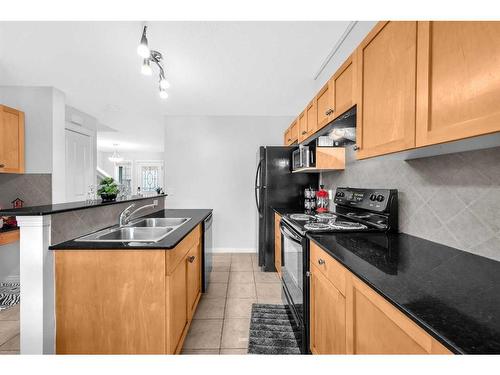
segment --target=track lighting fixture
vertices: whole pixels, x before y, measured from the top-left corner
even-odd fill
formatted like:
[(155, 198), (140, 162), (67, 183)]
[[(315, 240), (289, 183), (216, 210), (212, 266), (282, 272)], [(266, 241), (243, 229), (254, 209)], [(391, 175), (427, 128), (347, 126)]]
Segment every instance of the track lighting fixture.
[(165, 77), (165, 72), (162, 65), (163, 56), (159, 51), (153, 50), (149, 48), (147, 36), (147, 26), (144, 26), (143, 31), (141, 38), (140, 43), (137, 49), (137, 53), (143, 58), (143, 62), (141, 68), (141, 73), (148, 76), (152, 75), (153, 71), (151, 65), (151, 61), (158, 67), (159, 71), (159, 94), (160, 98), (164, 99), (168, 98), (168, 94), (165, 90), (171, 86)]

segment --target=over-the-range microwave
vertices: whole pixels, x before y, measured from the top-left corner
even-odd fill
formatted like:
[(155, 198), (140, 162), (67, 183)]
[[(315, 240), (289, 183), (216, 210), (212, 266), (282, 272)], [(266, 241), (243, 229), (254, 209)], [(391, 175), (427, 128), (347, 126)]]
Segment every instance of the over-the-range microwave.
[(292, 153), (292, 170), (295, 171), (304, 168), (314, 167), (315, 163), (315, 152), (313, 147), (300, 145), (299, 148)]

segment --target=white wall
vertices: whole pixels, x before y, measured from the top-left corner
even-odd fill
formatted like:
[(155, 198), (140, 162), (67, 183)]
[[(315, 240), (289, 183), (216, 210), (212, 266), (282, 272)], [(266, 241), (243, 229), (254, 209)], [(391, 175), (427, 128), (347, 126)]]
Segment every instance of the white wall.
[[(330, 61), (316, 80), (316, 89), (319, 90), (336, 71), (355, 49), (364, 38), (371, 30), (376, 25), (377, 21), (358, 21)], [(335, 40), (329, 41), (325, 39), (325, 46), (330, 46), (333, 48), (337, 41)], [(331, 51), (326, 51), (327, 53)]]
[(169, 195), (166, 200), (168, 208), (212, 208), (214, 212), (213, 236), (215, 249), (221, 251), (257, 251), (257, 214), (254, 198), (254, 180), (256, 168), (258, 147), (262, 145), (282, 145), (283, 131), (292, 121), (292, 117), (229, 117), (166, 117), (165, 150), (165, 161), (166, 191)]
[(52, 173), (52, 147), (53, 141), (52, 137), (54, 90), (52, 87), (26, 87), (2, 86), (0, 89), (0, 103), (20, 110), (25, 113), (25, 173)]

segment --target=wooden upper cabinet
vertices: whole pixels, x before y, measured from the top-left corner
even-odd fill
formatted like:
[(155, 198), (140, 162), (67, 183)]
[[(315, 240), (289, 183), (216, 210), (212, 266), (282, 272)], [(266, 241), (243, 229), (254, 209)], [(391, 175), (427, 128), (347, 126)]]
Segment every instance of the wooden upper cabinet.
[(291, 125), (290, 129), (290, 133), (291, 143), (296, 143), (298, 142), (299, 134), (299, 125), (297, 121), (296, 121)]
[(284, 133), (284, 143), (282, 143), (286, 146), (291, 144), (291, 127), (290, 127), (286, 129)]
[(298, 117), (297, 121), (298, 125), (298, 141), (299, 143), (306, 139), (308, 135), (308, 128), (306, 112), (304, 110)]
[(351, 55), (338, 70), (330, 80), (328, 85), (331, 87), (332, 107), (333, 112), (329, 115), (333, 120), (351, 108), (355, 104), (354, 95), (355, 80), (356, 76), (354, 73), (353, 59)]
[(322, 273), (311, 261), (310, 272), (310, 349), (313, 354), (346, 354), (346, 302), (345, 298), (340, 292)]
[(316, 127), (318, 130), (322, 128), (328, 124), (333, 118), (333, 93), (334, 89), (333, 86), (334, 82), (330, 79), (321, 89), (316, 96), (315, 101), (316, 99), (317, 112)]
[(315, 100), (312, 100), (308, 105), (306, 108), (305, 113), (307, 125), (307, 135), (303, 138), (307, 138), (309, 137), (315, 133), (317, 129), (317, 104)]
[(24, 173), (24, 113), (15, 109), (0, 105), (0, 173)]
[(379, 22), (363, 41), (356, 51), (357, 81), (357, 136), (358, 158), (365, 158), (404, 150), (415, 147), (415, 121), (416, 109), (415, 98), (416, 94), (417, 22), (395, 21), (393, 22)]
[(463, 22), (418, 22), (418, 61), (416, 145), (422, 146), (450, 141), (500, 131), (500, 22), (477, 22), (465, 21)]
[(348, 278), (346, 297), (346, 341), (348, 354), (451, 354), (451, 352), (433, 338), (384, 298), (357, 278), (352, 275)]

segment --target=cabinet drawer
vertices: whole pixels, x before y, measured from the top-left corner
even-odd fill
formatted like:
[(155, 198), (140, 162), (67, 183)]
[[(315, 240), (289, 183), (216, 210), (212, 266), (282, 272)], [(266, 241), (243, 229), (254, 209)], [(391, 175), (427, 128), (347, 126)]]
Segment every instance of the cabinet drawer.
[(310, 245), (310, 262), (338, 289), (341, 294), (345, 296), (346, 288), (346, 279), (347, 271), (340, 263), (335, 260), (311, 240)]
[(166, 252), (166, 274), (169, 275), (177, 266), (185, 256), (189, 250), (200, 242), (201, 234), (201, 224), (200, 224), (192, 230), (174, 249), (168, 250)]

